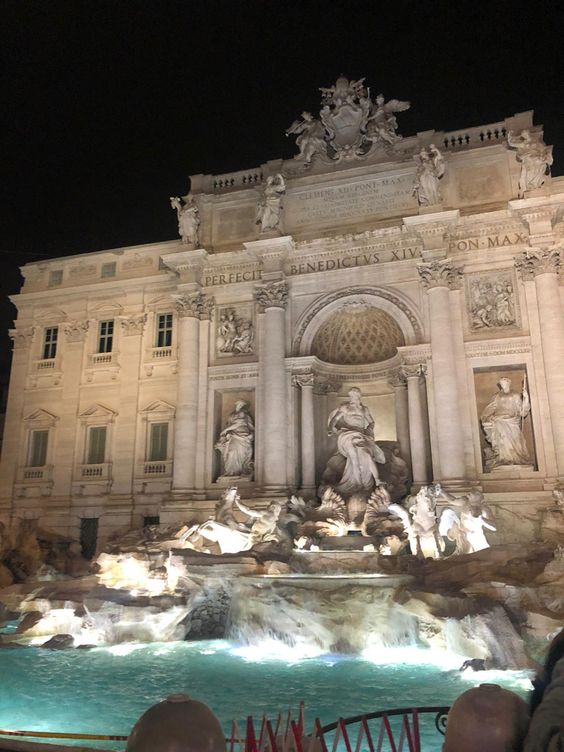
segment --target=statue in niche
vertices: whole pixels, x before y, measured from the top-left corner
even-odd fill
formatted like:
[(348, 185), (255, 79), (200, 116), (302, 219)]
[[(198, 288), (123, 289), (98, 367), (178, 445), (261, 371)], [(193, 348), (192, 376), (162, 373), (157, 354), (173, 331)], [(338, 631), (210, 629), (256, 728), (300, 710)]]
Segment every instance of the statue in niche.
[(445, 173), (445, 163), (441, 153), (437, 147), (431, 144), (428, 149), (422, 148), (419, 153), (414, 156), (417, 165), (415, 181), (413, 188), (413, 193), (416, 197), (420, 206), (432, 206), (441, 202), (441, 195), (439, 187), (439, 182)]
[(479, 491), (475, 490), (461, 496), (457, 497), (441, 488), (440, 484), (435, 484), (434, 493), (436, 499), (446, 501), (450, 506), (442, 511), (439, 526), (439, 533), (456, 543), (454, 554), (464, 554), (476, 552), (491, 547), (484, 534), (484, 528), (495, 533), (496, 529), (494, 524), (492, 511), (484, 502), (484, 495)]
[(302, 121), (296, 121), (285, 131), (286, 136), (293, 135), (297, 135), (296, 144), (299, 149), (299, 153), (293, 159), (303, 160), (304, 166), (309, 166), (315, 153), (326, 153), (325, 129), (322, 123), (305, 110), (301, 115)]
[(516, 149), (516, 160), (521, 163), (521, 169), (519, 181), (519, 197), (523, 197), (526, 191), (537, 189), (543, 185), (553, 163), (552, 146), (547, 146), (542, 139), (542, 134), (532, 134), (528, 129), (524, 129), (517, 137), (510, 130), (507, 135), (507, 142), (510, 147)]
[(361, 390), (357, 387), (352, 387), (348, 393), (349, 401), (335, 409), (330, 415), (328, 421), (328, 434), (336, 436), (338, 453), (347, 460), (339, 483), (334, 487), (338, 493), (348, 496), (358, 493), (363, 494), (369, 493), (379, 481), (379, 475), (376, 463), (384, 464), (385, 460), (384, 453), (376, 443), (373, 436), (374, 420), (369, 410), (361, 401)]
[(282, 209), (281, 202), (286, 190), (285, 180), (281, 174), (268, 177), (260, 199), (257, 206), (255, 224), (260, 225), (260, 232), (263, 233), (272, 230), (279, 229)]
[(522, 465), (531, 465), (531, 459), (523, 431), (523, 421), (529, 414), (531, 408), (526, 379), (524, 379), (521, 394), (511, 390), (511, 382), (510, 378), (502, 377), (498, 382), (499, 390), (482, 412), (480, 418), (487, 442), (491, 448), (491, 454), (486, 461), (486, 473), (501, 466)]
[(215, 447), (220, 453), (222, 458), (223, 471), (222, 476), (251, 478), (254, 468), (253, 460), (254, 438), (254, 423), (249, 411), (249, 404), (244, 400), (237, 400), (233, 412), (229, 415), (226, 426), (221, 432)]
[(254, 331), (252, 321), (249, 319), (236, 316), (235, 309), (230, 308), (223, 311), (220, 315), (217, 331), (216, 345), (219, 353), (240, 354), (252, 354), (254, 351)]
[(195, 203), (192, 194), (188, 193), (182, 200), (180, 197), (170, 197), (170, 203), (172, 208), (176, 209), (178, 221), (178, 229), (182, 242), (188, 244), (198, 245), (200, 220), (198, 207)]
[(471, 327), (475, 330), (487, 328), (498, 328), (516, 325), (516, 318), (513, 286), (508, 276), (504, 278), (497, 274), (489, 277), (473, 278), (470, 284), (470, 305)]

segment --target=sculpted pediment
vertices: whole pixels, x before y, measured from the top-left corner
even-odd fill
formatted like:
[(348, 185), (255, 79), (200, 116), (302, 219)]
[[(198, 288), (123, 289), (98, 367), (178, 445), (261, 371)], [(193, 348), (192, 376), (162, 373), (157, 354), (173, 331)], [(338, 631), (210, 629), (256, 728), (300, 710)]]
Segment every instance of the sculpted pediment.
[(46, 324), (54, 324), (62, 322), (67, 319), (67, 314), (62, 309), (51, 308), (47, 309), (41, 309), (36, 312), (35, 319), (38, 323), (45, 325)]
[(27, 423), (32, 423), (38, 427), (42, 426), (46, 427), (54, 425), (59, 418), (53, 414), (41, 408), (39, 408), (22, 419)]
[(161, 414), (162, 415), (170, 415), (175, 413), (176, 407), (167, 402), (162, 400), (156, 400), (140, 411), (143, 415), (147, 416), (151, 415), (153, 416)]
[(115, 302), (110, 302), (106, 301), (100, 303), (92, 308), (91, 312), (95, 314), (110, 313), (108, 314), (116, 315), (120, 314), (123, 310), (123, 306)]
[(105, 421), (112, 420), (118, 413), (110, 408), (104, 406), (100, 404), (94, 404), (78, 415), (80, 420), (98, 419), (102, 419)]

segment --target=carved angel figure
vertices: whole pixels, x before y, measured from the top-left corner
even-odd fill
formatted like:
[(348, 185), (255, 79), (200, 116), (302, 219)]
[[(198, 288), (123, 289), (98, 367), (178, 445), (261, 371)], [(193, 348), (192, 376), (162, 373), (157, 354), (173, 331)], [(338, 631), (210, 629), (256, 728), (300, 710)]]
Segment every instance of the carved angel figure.
[(441, 153), (435, 145), (431, 144), (428, 149), (422, 148), (418, 154), (414, 155), (414, 159), (417, 165), (415, 181), (412, 193), (416, 196), (420, 206), (431, 206), (440, 203), (441, 199), (441, 194), (439, 188), (439, 180), (445, 175), (445, 164)]
[(199, 215), (199, 210), (194, 201), (192, 194), (190, 193), (182, 199), (179, 197), (170, 197), (170, 203), (172, 208), (176, 209), (178, 221), (178, 231), (183, 243), (190, 243), (196, 246), (198, 245), (200, 220)]
[(281, 174), (268, 177), (257, 206), (255, 224), (260, 225), (260, 233), (279, 228), (282, 208), (282, 198), (286, 190), (285, 180)]
[(379, 94), (376, 98), (375, 102), (372, 106), (367, 122), (366, 133), (368, 139), (374, 142), (381, 141), (388, 145), (392, 145), (397, 141), (402, 138), (397, 132), (398, 125), (394, 113), (404, 111), (410, 108), (410, 102), (393, 99), (386, 103), (383, 95)]
[(547, 146), (542, 139), (542, 134), (532, 134), (528, 129), (524, 129), (518, 137), (509, 131), (507, 137), (508, 146), (517, 150), (516, 158), (521, 164), (521, 171), (519, 181), (519, 197), (523, 197), (526, 191), (533, 190), (539, 188), (544, 184), (546, 176), (550, 174), (550, 168), (553, 163), (552, 146)]
[(286, 132), (286, 136), (291, 135), (297, 135), (296, 144), (299, 149), (299, 153), (293, 158), (296, 160), (303, 160), (305, 166), (310, 165), (313, 157), (316, 153), (325, 153), (326, 149), (325, 134), (325, 130), (322, 123), (305, 110), (302, 114), (302, 121), (296, 121), (290, 126)]

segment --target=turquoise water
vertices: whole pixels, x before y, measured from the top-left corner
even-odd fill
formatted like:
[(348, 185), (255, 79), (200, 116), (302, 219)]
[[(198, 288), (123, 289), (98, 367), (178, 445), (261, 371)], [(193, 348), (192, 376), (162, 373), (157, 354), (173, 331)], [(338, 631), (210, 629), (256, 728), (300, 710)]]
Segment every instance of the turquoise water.
[[(204, 641), (120, 646), (88, 650), (51, 651), (34, 648), (0, 649), (0, 728), (115, 734), (127, 734), (143, 711), (169, 694), (182, 692), (208, 704), (220, 719), (227, 734), (232, 718), (242, 722), (248, 714), (260, 717), (264, 713), (274, 718), (278, 712), (297, 708), (300, 700), (305, 702), (308, 725), (318, 716), (325, 725), (339, 718), (386, 708), (450, 704), (463, 691), (482, 682), (499, 683), (525, 696), (530, 686), (527, 672), (459, 672), (460, 657), (437, 656), (416, 648), (379, 650), (377, 654), (360, 657), (330, 655), (296, 660), (289, 649), (275, 643), (243, 648), (224, 641)], [(441, 749), (434, 744), (430, 749)]]

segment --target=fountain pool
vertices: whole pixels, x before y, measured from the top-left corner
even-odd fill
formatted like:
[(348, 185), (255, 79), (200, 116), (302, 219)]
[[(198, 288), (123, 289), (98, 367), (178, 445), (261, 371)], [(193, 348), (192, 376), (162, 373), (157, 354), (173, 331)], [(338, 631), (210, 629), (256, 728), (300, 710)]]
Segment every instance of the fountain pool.
[[(307, 658), (282, 643), (268, 640), (251, 646), (216, 640), (211, 641), (138, 644), (125, 644), (89, 650), (52, 651), (29, 647), (0, 650), (0, 728), (115, 734), (127, 734), (135, 721), (146, 708), (172, 693), (183, 692), (207, 703), (221, 720), (228, 734), (232, 718), (242, 722), (249, 713), (259, 718), (263, 712), (274, 718), (279, 711), (295, 710), (300, 700), (304, 700), (308, 727), (317, 715), (326, 724), (338, 718), (385, 708), (449, 704), (463, 691), (482, 682), (496, 682), (525, 696), (530, 686), (529, 672), (517, 671), (459, 672), (460, 656), (411, 647), (381, 648), (355, 656), (325, 654)], [(112, 743), (104, 742), (97, 745), (109, 749)], [(427, 749), (436, 749), (437, 737), (433, 734), (434, 744)], [(123, 749), (124, 744), (116, 743), (114, 749)]]

